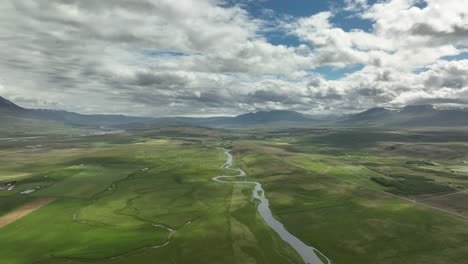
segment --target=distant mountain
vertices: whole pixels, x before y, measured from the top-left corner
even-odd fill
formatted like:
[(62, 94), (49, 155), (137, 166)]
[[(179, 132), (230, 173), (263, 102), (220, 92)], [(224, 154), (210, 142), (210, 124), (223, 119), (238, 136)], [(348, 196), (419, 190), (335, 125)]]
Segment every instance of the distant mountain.
[(362, 125), (366, 125), (379, 123), (384, 123), (389, 118), (391, 118), (393, 113), (398, 110), (391, 109), (380, 107), (375, 107), (377, 108), (372, 108), (358, 114), (346, 115), (337, 121), (338, 124), (347, 124)]
[(453, 126), (468, 126), (468, 112), (464, 109), (442, 109), (432, 105), (410, 105), (402, 108), (373, 108), (360, 113), (343, 117), (336, 122), (337, 125), (362, 126), (384, 126), (407, 127), (428, 127), (432, 126), (436, 127)]
[(218, 127), (254, 127), (256, 126), (283, 127), (378, 127), (447, 127), (468, 126), (468, 112), (464, 109), (443, 109), (430, 105), (411, 105), (401, 108), (386, 108), (380, 107), (369, 109), (360, 113), (341, 116), (326, 116), (316, 117), (299, 113), (299, 112), (283, 110), (269, 111), (261, 111), (239, 115), (234, 117), (223, 117), (195, 118), (181, 117), (161, 118), (156, 122), (150, 121), (145, 124), (132, 124), (133, 127), (159, 127), (162, 120), (199, 126)]
[(253, 113), (249, 113), (237, 116), (233, 118), (228, 121), (229, 123), (238, 124), (257, 124), (261, 123), (284, 122), (315, 122), (317, 121), (310, 116), (293, 111), (281, 110), (275, 110), (273, 111), (260, 111)]
[(21, 111), (26, 109), (20, 107), (12, 102), (0, 96), (0, 111), (7, 111), (5, 110), (14, 111)]
[(247, 126), (264, 125), (294, 125), (307, 124), (319, 122), (319, 120), (315, 119), (311, 116), (294, 111), (280, 110), (275, 110), (271, 111), (261, 111), (243, 114), (233, 117), (221, 117), (199, 118), (175, 117), (166, 119), (194, 125), (211, 126), (242, 126), (249, 125)]
[(0, 123), (3, 125), (0, 128), (0, 134), (16, 135), (17, 134), (31, 134), (44, 133), (52, 131), (59, 133), (61, 131), (77, 131), (69, 128), (76, 127), (93, 128), (140, 121), (150, 120), (152, 118), (136, 117), (132, 117), (120, 115), (85, 115), (66, 111), (42, 109), (28, 109), (21, 107), (0, 96)]
[(464, 109), (443, 109), (430, 105), (411, 105), (400, 108), (387, 108), (379, 107), (370, 109), (360, 113), (341, 116), (326, 116), (316, 117), (300, 113), (295, 111), (281, 110), (252, 112), (232, 117), (218, 117), (200, 118), (178, 117), (157, 118), (135, 117), (120, 115), (86, 115), (65, 111), (41, 109), (27, 109), (17, 105), (1, 96), (0, 99), (0, 134), (4, 135), (29, 134), (33, 134), (38, 132), (45, 133), (52, 131), (59, 133), (65, 131), (74, 132), (69, 128), (78, 129), (85, 129), (101, 127), (112, 127), (127, 128), (137, 130), (144, 130), (184, 124), (209, 127), (241, 127), (246, 126), (253, 127), (257, 126), (296, 127), (338, 126), (351, 127), (367, 127), (371, 126), (392, 127), (445, 127), (468, 126), (468, 111)]
[(31, 114), (39, 118), (49, 119), (58, 121), (63, 122), (70, 125), (81, 126), (107, 126), (125, 123), (135, 122), (140, 121), (151, 120), (154, 118), (140, 117), (133, 117), (121, 115), (101, 115), (97, 114), (91, 115), (85, 115), (72, 112), (58, 110), (38, 109), (29, 110)]

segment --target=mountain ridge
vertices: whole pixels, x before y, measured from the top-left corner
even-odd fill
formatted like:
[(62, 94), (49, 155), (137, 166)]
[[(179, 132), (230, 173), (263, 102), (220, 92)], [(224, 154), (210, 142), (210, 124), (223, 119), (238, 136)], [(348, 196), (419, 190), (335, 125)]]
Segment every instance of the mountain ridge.
[(62, 110), (44, 109), (30, 109), (24, 108), (0, 96), (0, 116), (4, 119), (8, 118), (10, 123), (14, 121), (14, 118), (19, 118), (35, 120), (35, 119), (44, 120), (51, 120), (63, 123), (68, 125), (83, 126), (101, 126), (147, 120), (152, 119), (147, 117), (136, 117), (121, 115), (104, 115), (100, 114), (86, 115)]
[(433, 105), (425, 105), (409, 105), (399, 108), (386, 108), (380, 107), (372, 108), (356, 114), (348, 115), (337, 120), (337, 124), (359, 126), (402, 126), (413, 127), (420, 126), (424, 127), (435, 126), (468, 126), (468, 112), (463, 108), (444, 109)]
[(163, 121), (170, 121), (200, 126), (228, 127), (273, 125), (278, 126), (336, 126), (355, 127), (364, 126), (399, 127), (458, 126), (468, 126), (468, 111), (464, 108), (442, 108), (432, 105), (409, 105), (398, 108), (374, 107), (358, 113), (324, 118), (320, 118), (290, 110), (275, 110), (267, 111), (263, 110), (230, 117), (209, 117), (205, 118), (187, 117), (136, 117), (121, 115), (107, 115), (101, 114), (85, 115), (61, 110), (39, 109), (26, 109), (0, 96), (0, 115), (7, 119), (11, 123), (16, 118), (24, 118), (44, 120), (51, 120), (74, 126), (107, 126), (143, 122), (150, 122), (154, 120)]
[(18, 110), (25, 110), (25, 109), (6, 99), (1, 96), (0, 97), (0, 109)]

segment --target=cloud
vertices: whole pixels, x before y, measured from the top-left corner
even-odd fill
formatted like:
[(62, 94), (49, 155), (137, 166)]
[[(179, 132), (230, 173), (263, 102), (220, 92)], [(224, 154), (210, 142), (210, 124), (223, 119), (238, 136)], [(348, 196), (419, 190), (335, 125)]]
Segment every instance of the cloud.
[[(0, 43), (0, 93), (27, 107), (48, 107), (88, 113), (117, 113), (154, 116), (235, 114), (258, 109), (294, 109), (308, 112), (357, 110), (378, 105), (396, 105), (427, 100), (443, 103), (457, 101), (460, 105), (466, 102), (467, 68), (466, 61), (444, 61), (442, 57), (460, 54), (468, 43), (468, 19), (461, 0), (429, 0), (424, 8), (416, 7), (417, 0), (392, 0), (370, 4), (364, 0), (347, 0), (342, 9), (323, 12), (307, 17), (292, 17), (274, 16), (272, 9), (261, 17), (254, 17), (245, 10), (250, 1), (229, 3), (213, 0), (139, 0), (94, 1), (90, 0), (6, 0), (0, 2), (0, 35), (2, 39)], [(346, 31), (330, 22), (344, 12), (352, 12), (355, 16), (373, 23), (372, 31), (357, 29)], [(365, 67), (338, 80), (329, 80), (313, 71), (320, 66), (345, 68), (362, 63)], [(272, 43), (268, 36), (271, 32), (296, 37), (300, 44), (281, 45)], [(428, 68), (426, 72), (414, 73), (421, 68)]]
[(303, 40), (310, 43), (315, 49), (317, 63), (341, 67), (346, 67), (357, 64), (374, 65), (380, 67), (392, 67), (396, 69), (411, 70), (430, 64), (445, 56), (458, 55), (463, 51), (458, 46), (468, 44), (468, 17), (463, 10), (467, 8), (462, 1), (452, 0), (447, 1), (433, 0), (427, 0), (427, 7), (421, 8), (414, 5), (419, 1), (409, 0), (394, 0), (390, 1), (380, 2), (370, 6), (364, 1), (347, 1), (354, 10), (356, 5), (360, 6), (358, 14), (361, 18), (373, 21), (373, 29), (370, 33), (359, 29), (346, 31), (333, 25), (330, 21), (332, 17), (338, 15), (331, 12), (322, 12), (306, 18), (301, 18), (295, 23), (289, 25), (293, 33)]
[(390, 68), (382, 69), (377, 67), (369, 66), (362, 70), (351, 74), (340, 80), (330, 81), (323, 80), (314, 83), (312, 90), (315, 98), (320, 98), (320, 103), (327, 104), (331, 109), (363, 110), (370, 107), (379, 106), (397, 107), (410, 104), (432, 103), (433, 104), (453, 104), (464, 105), (468, 104), (468, 60), (450, 61), (440, 60), (429, 66), (427, 71), (418, 73), (410, 72), (404, 72)]
[(440, 61), (430, 66), (430, 69), (426, 72), (422, 74), (423, 83), (426, 90), (433, 91), (446, 88), (455, 90), (459, 90), (468, 87), (468, 60), (462, 60), (458, 61)]
[(364, 9), (367, 9), (369, 6), (367, 2), (367, 0), (345, 0), (345, 6), (344, 10), (349, 11), (360, 11)]

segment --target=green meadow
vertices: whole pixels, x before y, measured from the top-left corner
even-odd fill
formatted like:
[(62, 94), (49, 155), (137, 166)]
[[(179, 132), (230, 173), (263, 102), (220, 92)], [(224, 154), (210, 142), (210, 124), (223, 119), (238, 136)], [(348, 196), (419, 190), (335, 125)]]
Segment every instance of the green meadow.
[[(27, 196), (16, 192), (2, 193), (0, 212), (3, 215), (38, 197), (56, 196), (60, 199), (0, 229), (0, 237), (9, 243), (3, 244), (0, 252), (9, 263), (71, 263), (75, 262), (148, 263), (155, 260), (159, 263), (191, 263), (195, 262), (212, 263), (257, 263), (285, 263), (291, 260), (300, 261), (296, 253), (264, 224), (257, 212), (255, 204), (250, 202), (251, 186), (223, 184), (211, 181), (212, 177), (231, 172), (219, 168), (227, 159), (221, 150), (204, 145), (199, 141), (162, 138), (158, 139), (134, 137), (130, 140), (117, 139), (113, 136), (98, 138), (55, 140), (49, 138), (41, 149), (27, 149), (21, 141), (16, 144), (4, 143), (3, 157), (9, 157), (10, 162), (4, 161), (2, 176), (20, 172), (25, 175), (18, 177), (18, 189), (39, 188)], [(169, 228), (176, 231), (171, 237)]]
[[(461, 131), (425, 131), (419, 130), (393, 131), (342, 129), (271, 129), (234, 131), (184, 127), (175, 127), (155, 130), (138, 130), (121, 134), (75, 138), (57, 138), (15, 139), (0, 141), (0, 182), (18, 181), (15, 191), (0, 191), (0, 217), (40, 197), (59, 197), (59, 199), (5, 226), (0, 229), (2, 263), (15, 264), (44, 263), (50, 264), (93, 263), (303, 263), (301, 257), (266, 224), (258, 213), (256, 201), (251, 201), (253, 185), (214, 182), (210, 178), (220, 175), (231, 175), (236, 172), (220, 168), (227, 158), (217, 146), (231, 149), (234, 156), (234, 167), (241, 167), (248, 175), (246, 179), (261, 182), (274, 216), (295, 236), (324, 253), (334, 263), (355, 264), (359, 263), (468, 264), (468, 163), (468, 137)], [(19, 194), (25, 190), (35, 190), (29, 194)]]

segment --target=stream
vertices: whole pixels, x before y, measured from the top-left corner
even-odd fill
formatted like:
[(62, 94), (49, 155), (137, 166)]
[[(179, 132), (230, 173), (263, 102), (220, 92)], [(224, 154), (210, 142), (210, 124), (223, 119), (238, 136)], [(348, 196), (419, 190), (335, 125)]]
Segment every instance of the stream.
[[(269, 226), (286, 242), (293, 247), (302, 258), (306, 264), (331, 264), (332, 262), (323, 254), (317, 249), (306, 244), (287, 230), (281, 222), (274, 218), (269, 207), (269, 200), (265, 197), (265, 193), (260, 183), (252, 181), (224, 181), (221, 179), (247, 176), (246, 173), (240, 168), (235, 169), (231, 168), (233, 160), (233, 157), (229, 150), (224, 149), (224, 152), (227, 156), (227, 161), (221, 168), (232, 170), (239, 172), (239, 175), (232, 176), (222, 175), (211, 178), (213, 181), (225, 183), (230, 183), (253, 184), (255, 185), (253, 192), (253, 198), (258, 199), (260, 202), (258, 206), (258, 211), (268, 226)], [(323, 259), (327, 262), (323, 263), (322, 258)], [(318, 255), (322, 256), (321, 260)]]

